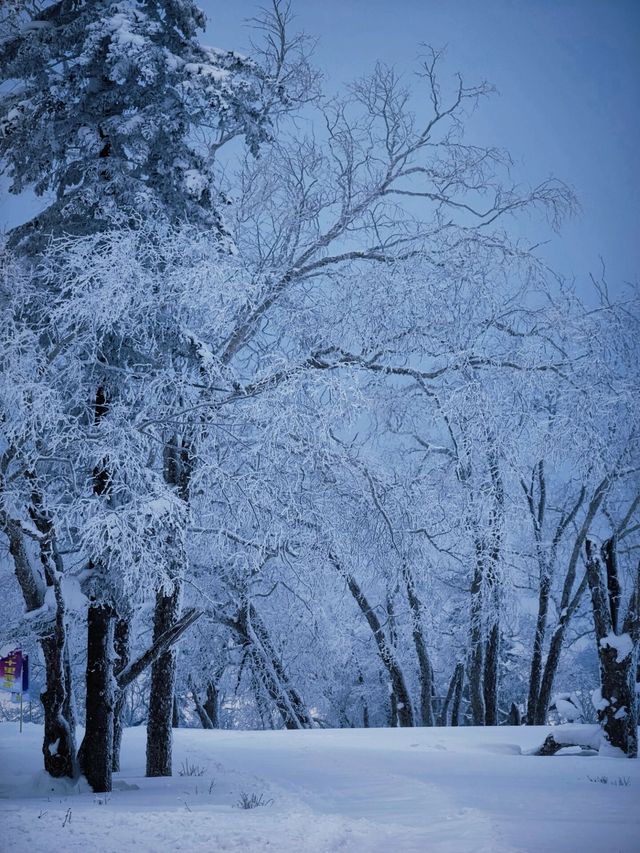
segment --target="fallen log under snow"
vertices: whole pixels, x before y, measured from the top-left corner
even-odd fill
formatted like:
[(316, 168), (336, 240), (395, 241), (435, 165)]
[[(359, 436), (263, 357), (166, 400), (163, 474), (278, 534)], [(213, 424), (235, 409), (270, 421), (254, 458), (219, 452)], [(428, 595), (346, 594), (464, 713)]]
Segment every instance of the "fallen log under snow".
[(583, 750), (610, 756), (625, 756), (622, 751), (611, 746), (601, 726), (597, 724), (591, 725), (563, 725), (554, 727), (552, 732), (548, 734), (541, 746), (529, 751), (528, 754), (540, 756), (554, 755), (561, 750), (570, 747), (578, 747)]

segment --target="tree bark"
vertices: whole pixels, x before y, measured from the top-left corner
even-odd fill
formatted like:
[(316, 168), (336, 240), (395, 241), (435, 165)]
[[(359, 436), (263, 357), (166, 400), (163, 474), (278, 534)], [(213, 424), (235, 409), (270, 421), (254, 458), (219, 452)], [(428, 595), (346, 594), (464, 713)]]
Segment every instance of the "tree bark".
[[(527, 722), (537, 725), (545, 724), (552, 693), (553, 685), (563, 646), (566, 631), (583, 595), (587, 585), (586, 573), (574, 595), (573, 588), (576, 577), (578, 561), (589, 530), (607, 492), (610, 482), (609, 476), (605, 476), (597, 486), (590, 500), (584, 517), (573, 543), (561, 594), (559, 621), (552, 637), (535, 708), (527, 707)], [(556, 547), (568, 525), (573, 522), (584, 500), (585, 492), (583, 487), (573, 508), (561, 521), (555, 534), (552, 548)]]
[(206, 709), (201, 701), (197, 690), (192, 680), (190, 679), (189, 685), (199, 719), (203, 729), (214, 729), (213, 723)]
[(382, 626), (375, 612), (353, 576), (344, 571), (335, 557), (329, 556), (340, 573), (345, 579), (348, 587), (353, 597), (364, 616), (371, 630), (378, 649), (380, 658), (388, 673), (391, 681), (392, 695), (395, 699), (398, 723), (402, 727), (413, 727), (415, 723), (413, 709), (409, 692), (402, 670), (391, 648), (387, 642)]
[[(171, 776), (172, 731), (173, 700), (175, 689), (176, 659), (175, 649), (170, 648), (155, 660), (152, 666), (148, 725), (147, 732), (147, 776)], [(192, 459), (189, 443), (175, 434), (164, 448), (163, 471), (165, 482), (174, 488), (185, 505), (189, 503), (189, 486), (192, 470)], [(173, 572), (173, 589), (168, 593), (161, 589), (157, 592), (154, 616), (154, 641), (178, 623), (180, 618), (182, 591), (181, 578), (185, 566), (175, 564)], [(175, 546), (172, 534), (168, 541), (168, 547)], [(186, 560), (186, 555), (181, 559)]]
[[(116, 679), (126, 668), (129, 664), (130, 644), (130, 624), (128, 619), (119, 618), (116, 622), (114, 634), (114, 643), (116, 659), (114, 666), (114, 675)], [(112, 770), (117, 773), (120, 769), (120, 754), (123, 731), (123, 723), (122, 719), (126, 697), (126, 690), (117, 689), (114, 708), (114, 729)]]
[(520, 710), (516, 704), (512, 702), (507, 722), (507, 725), (514, 726), (521, 726), (522, 720)]
[[(532, 724), (537, 725), (545, 725), (556, 673), (559, 663), (564, 642), (564, 638), (574, 612), (577, 608), (587, 586), (587, 578), (585, 574), (573, 598), (567, 607), (562, 610), (558, 624), (552, 636), (543, 673), (538, 700)], [(526, 718), (529, 722), (529, 713)]]
[(266, 626), (250, 602), (240, 610), (233, 626), (247, 647), (254, 673), (263, 685), (282, 716), (284, 724), (287, 729), (313, 728), (314, 723), (299, 693), (290, 683), (282, 663), (271, 642)]
[(412, 634), (418, 662), (420, 677), (420, 702), (421, 726), (430, 727), (434, 725), (434, 720), (432, 699), (433, 687), (433, 672), (427, 647), (422, 620), (422, 606), (416, 591), (414, 579), (406, 565), (403, 572), (408, 602), (410, 607), (412, 623)]
[(219, 727), (219, 701), (218, 688), (214, 681), (210, 679), (207, 684), (206, 699), (203, 706), (211, 722), (214, 729)]
[[(152, 665), (149, 712), (147, 729), (146, 772), (147, 777), (172, 776), (172, 724), (173, 700), (175, 684), (176, 656), (175, 649), (171, 647), (158, 657)], [(166, 595), (162, 590), (156, 594), (153, 637), (154, 642), (165, 632), (179, 621), (181, 602), (181, 585), (176, 581), (174, 590)]]
[[(446, 726), (449, 708), (458, 688), (458, 683), (463, 678), (464, 664), (457, 662), (449, 683), (448, 690), (441, 709), (437, 719), (437, 726)], [(453, 726), (458, 724), (452, 721)], [(460, 691), (463, 686), (460, 683)]]
[(89, 607), (87, 621), (86, 720), (85, 736), (80, 752), (80, 758), (82, 770), (94, 792), (107, 792), (112, 790), (113, 747), (114, 739), (114, 715), (115, 703), (113, 670), (114, 634), (115, 613), (109, 604), (93, 602)]
[(456, 668), (458, 677), (456, 682), (453, 699), (451, 718), (451, 726), (459, 726), (460, 709), (463, 695), (464, 677), (464, 663), (458, 663)]
[[(46, 590), (53, 593), (55, 604), (55, 615), (53, 624), (40, 639), (45, 664), (46, 688), (41, 697), (44, 710), (44, 735), (42, 748), (45, 770), (54, 777), (78, 778), (79, 772), (75, 734), (76, 722), (66, 625), (66, 609), (61, 587), (64, 568), (57, 546), (53, 522), (43, 506), (41, 495), (34, 488), (30, 515), (41, 537), (38, 544), (42, 576), (33, 570), (19, 522), (3, 517), (16, 574), (28, 612), (44, 607)], [(43, 576), (46, 586), (41, 583)]]
[[(603, 579), (600, 561), (592, 541), (586, 540), (587, 575), (592, 601), (592, 609), (600, 668), (602, 705), (596, 709), (606, 737), (610, 744), (632, 758), (636, 758), (638, 754), (637, 724), (638, 720), (635, 681), (640, 630), (640, 566), (624, 621), (622, 635), (617, 633), (613, 617), (617, 620), (619, 601), (619, 586), (614, 587), (617, 591), (617, 599), (612, 595), (611, 566), (607, 565), (607, 584)], [(615, 562), (615, 542), (609, 539), (602, 547), (601, 554), (606, 562)]]
[(44, 769), (55, 778), (66, 777), (76, 779), (80, 772), (77, 757), (75, 733), (75, 712), (71, 688), (71, 673), (67, 647), (58, 623), (52, 635), (41, 639), (40, 643), (44, 657), (47, 686), (40, 698), (44, 709), (44, 734), (42, 750), (44, 758)]
[(485, 646), (483, 685), (483, 695), (485, 707), (485, 725), (494, 726), (498, 724), (498, 675), (500, 640), (500, 631), (498, 623), (494, 622), (490, 630)]
[(470, 707), (473, 725), (485, 725), (485, 703), (483, 687), (484, 658), (482, 612), (482, 593), (483, 581), (482, 550), (480, 543), (476, 543), (476, 560), (471, 587), (470, 638), (470, 647), (468, 677), (470, 696)]
[(539, 701), (542, 673), (543, 650), (546, 631), (551, 580), (547, 567), (543, 567), (539, 590), (538, 608), (531, 663), (527, 704), (527, 723), (532, 726), (535, 722), (535, 712)]

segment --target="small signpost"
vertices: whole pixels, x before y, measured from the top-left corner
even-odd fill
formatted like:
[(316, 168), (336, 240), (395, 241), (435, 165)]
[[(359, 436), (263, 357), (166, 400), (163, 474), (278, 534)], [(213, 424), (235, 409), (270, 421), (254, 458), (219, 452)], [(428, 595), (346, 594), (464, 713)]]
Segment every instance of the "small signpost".
[(23, 701), (24, 693), (28, 691), (29, 683), (29, 677), (28, 656), (23, 654), (21, 649), (15, 649), (4, 657), (0, 657), (0, 689), (19, 695), (20, 709), (20, 733), (23, 729)]

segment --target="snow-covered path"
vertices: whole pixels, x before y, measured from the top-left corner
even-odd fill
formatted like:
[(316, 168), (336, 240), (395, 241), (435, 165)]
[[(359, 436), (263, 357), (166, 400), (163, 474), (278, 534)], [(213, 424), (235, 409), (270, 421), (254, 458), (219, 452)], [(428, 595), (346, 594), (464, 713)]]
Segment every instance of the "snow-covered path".
[[(39, 771), (41, 728), (29, 725), (21, 736), (13, 724), (0, 724), (0, 805), (3, 829), (1, 848), (17, 853), (48, 851), (226, 851), (296, 853), (327, 853), (346, 850), (355, 853), (557, 853), (633, 853), (640, 850), (640, 761), (563, 754), (545, 759), (520, 754), (543, 740), (545, 729), (488, 729), (338, 730), (287, 732), (176, 731), (173, 779), (144, 779), (144, 729), (126, 731), (122, 772), (116, 776), (116, 791), (104, 798), (82, 788), (74, 792)], [(242, 793), (262, 795), (270, 804), (249, 811), (234, 807)], [(177, 775), (185, 760), (203, 770), (202, 776)], [(614, 785), (621, 777), (630, 783)], [(607, 782), (591, 781), (606, 776)]]

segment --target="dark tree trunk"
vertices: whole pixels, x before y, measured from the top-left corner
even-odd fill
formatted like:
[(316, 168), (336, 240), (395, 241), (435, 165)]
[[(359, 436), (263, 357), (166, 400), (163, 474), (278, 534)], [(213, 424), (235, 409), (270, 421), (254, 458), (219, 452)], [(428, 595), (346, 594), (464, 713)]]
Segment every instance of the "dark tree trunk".
[(434, 725), (434, 720), (432, 699), (433, 689), (433, 672), (427, 647), (422, 620), (422, 606), (416, 591), (414, 579), (406, 565), (403, 572), (407, 596), (411, 612), (412, 626), (412, 634), (418, 662), (420, 677), (420, 698), (421, 726), (430, 727)]
[(201, 700), (193, 682), (191, 682), (190, 685), (191, 692), (195, 706), (201, 725), (203, 729), (213, 729), (214, 727), (208, 713)]
[(40, 698), (44, 709), (44, 733), (43, 744), (44, 768), (52, 776), (58, 778), (63, 777), (78, 778), (79, 772), (75, 735), (75, 716), (71, 686), (71, 674), (66, 646), (56, 626), (53, 635), (42, 638), (40, 642), (44, 658), (47, 686)]
[[(94, 792), (107, 792), (112, 790), (113, 754), (114, 741), (116, 693), (114, 677), (114, 659), (115, 655), (114, 634), (116, 613), (108, 601), (101, 601), (94, 597), (91, 601), (87, 616), (87, 655), (86, 680), (85, 734), (79, 753), (80, 766)], [(103, 459), (94, 468), (92, 474), (94, 495), (111, 501), (112, 473), (109, 469), (107, 459)], [(109, 402), (106, 387), (98, 386), (94, 402), (94, 423), (99, 424), (109, 413)], [(97, 577), (99, 570), (99, 557), (96, 563), (92, 557), (88, 565)], [(101, 584), (96, 584), (96, 592), (102, 593)]]
[(486, 617), (487, 631), (485, 642), (483, 673), (484, 725), (498, 725), (498, 691), (500, 644), (500, 591), (499, 562), (502, 543), (502, 523), (504, 503), (504, 493), (502, 479), (493, 435), (489, 431), (487, 435), (488, 443), (488, 461), (494, 499), (489, 520), (489, 538), (486, 548), (480, 548), (480, 559), (485, 576), (487, 602), (490, 609)]
[[(448, 712), (456, 691), (458, 683), (463, 676), (464, 669), (464, 665), (460, 662), (455, 665), (454, 671), (450, 680), (446, 696), (437, 719), (437, 725), (441, 727), (447, 725)], [(457, 725), (457, 721), (455, 724), (452, 722), (453, 725)], [(459, 688), (462, 689), (461, 683)]]
[(172, 728), (180, 728), (180, 718), (178, 697), (175, 693), (173, 697), (172, 718)]
[[(53, 523), (38, 491), (34, 489), (32, 496), (31, 517), (41, 536), (39, 547), (39, 556), (46, 587), (55, 597), (55, 621), (40, 642), (45, 662), (46, 688), (41, 697), (44, 710), (44, 727), (43, 752), (45, 769), (51, 776), (77, 778), (79, 773), (75, 735), (76, 722), (66, 626), (66, 610), (61, 588), (61, 581), (64, 571), (63, 561), (58, 551)], [(17, 575), (28, 610), (44, 605), (44, 589), (35, 580), (19, 529), (9, 526), (7, 531)]]
[(369, 728), (369, 711), (368, 706), (363, 688), (364, 686), (364, 677), (361, 671), (358, 671), (357, 685), (361, 688), (361, 693), (363, 705), (363, 728)]
[(401, 727), (413, 727), (415, 723), (410, 694), (400, 665), (396, 658), (392, 648), (388, 643), (379, 619), (353, 576), (344, 571), (335, 557), (329, 557), (345, 580), (353, 597), (365, 618), (371, 630), (378, 649), (380, 658), (388, 673), (391, 683), (392, 705), (395, 701), (398, 722)]
[(538, 603), (538, 610), (531, 663), (527, 704), (527, 723), (532, 726), (535, 722), (536, 709), (539, 701), (542, 673), (543, 650), (546, 630), (549, 600), (551, 584), (551, 578), (546, 566), (544, 566), (541, 573)]
[(213, 680), (209, 680), (207, 685), (206, 698), (203, 706), (212, 724), (212, 728), (219, 728), (219, 699), (217, 687)]
[[(251, 669), (251, 686), (263, 730), (269, 729), (272, 730), (275, 728), (271, 709), (267, 704), (265, 694), (264, 685), (258, 676), (253, 666)], [(240, 679), (237, 680), (239, 685)]]
[(616, 578), (612, 582), (612, 575), (615, 571), (615, 543), (612, 539), (604, 543), (601, 553), (607, 567), (607, 584), (603, 579), (601, 565), (592, 541), (586, 540), (587, 562), (587, 576), (592, 598), (592, 609), (600, 668), (602, 705), (598, 710), (598, 716), (608, 742), (628, 756), (634, 758), (638, 756), (637, 715), (637, 697), (635, 689), (635, 679), (640, 631), (640, 567), (624, 621), (622, 634), (617, 634), (614, 618), (617, 622), (620, 589)]
[(459, 726), (460, 711), (463, 693), (464, 677), (464, 665), (461, 661), (456, 667), (457, 677), (454, 693), (453, 700), (451, 718), (451, 726)]
[(82, 770), (94, 792), (107, 792), (112, 790), (112, 780), (115, 700), (113, 670), (115, 613), (109, 605), (102, 603), (92, 603), (88, 611), (87, 623), (86, 716), (86, 728), (80, 756)]
[[(543, 672), (540, 689), (535, 708), (527, 707), (527, 722), (539, 725), (545, 724), (552, 693), (554, 681), (561, 655), (566, 631), (587, 587), (587, 578), (585, 574), (575, 593), (573, 591), (580, 554), (591, 525), (600, 507), (609, 486), (609, 480), (606, 476), (597, 486), (589, 503), (581, 525), (574, 540), (563, 585), (559, 609), (560, 613), (558, 624), (553, 634)], [(553, 542), (553, 550), (557, 546), (565, 530), (574, 520), (584, 501), (585, 491), (583, 487), (573, 508), (562, 519), (556, 531)]]
[(389, 695), (389, 708), (388, 727), (396, 727), (399, 725), (398, 712), (398, 704), (397, 697), (394, 691), (392, 690)]
[[(147, 734), (147, 776), (171, 776), (172, 731), (173, 701), (175, 691), (176, 649), (170, 648), (155, 660), (152, 666), (149, 712)], [(178, 495), (186, 505), (189, 501), (189, 486), (193, 462), (189, 443), (175, 434), (164, 448), (163, 470), (165, 482), (176, 489)], [(173, 590), (167, 594), (163, 589), (157, 592), (154, 616), (154, 641), (178, 622), (180, 618), (182, 592), (180, 579), (185, 566), (175, 564), (173, 574)], [(175, 547), (172, 534), (168, 540), (168, 547)]]
[(528, 711), (527, 722), (531, 725), (545, 725), (556, 674), (563, 646), (566, 629), (566, 620), (561, 619), (552, 636), (544, 668), (537, 704), (532, 713)]
[(484, 659), (482, 613), (482, 597), (483, 575), (482, 555), (480, 545), (476, 543), (476, 561), (471, 588), (470, 639), (470, 646), (468, 678), (470, 694), (470, 707), (473, 725), (485, 725), (485, 703), (483, 685)]
[(516, 704), (512, 702), (507, 722), (507, 724), (511, 726), (521, 726), (522, 720), (520, 710)]
[(618, 573), (617, 560), (617, 551), (615, 538), (611, 538), (604, 542), (601, 549), (601, 554), (606, 568), (607, 586), (612, 627), (614, 632), (618, 632), (618, 618), (620, 605), (621, 589)]
[[(151, 687), (147, 730), (146, 775), (152, 777), (172, 775), (172, 726), (173, 700), (175, 684), (176, 658), (175, 648), (169, 648), (153, 662), (151, 672)], [(176, 582), (174, 590), (169, 594), (159, 591), (156, 596), (153, 638), (154, 642), (166, 631), (178, 622), (180, 616), (181, 596), (180, 584)]]
[[(546, 724), (548, 710), (551, 699), (555, 677), (558, 667), (564, 643), (564, 638), (572, 617), (579, 604), (587, 585), (587, 578), (585, 574), (573, 598), (567, 607), (563, 608), (557, 625), (552, 636), (542, 677), (538, 700), (532, 723), (537, 726)], [(529, 723), (529, 712), (526, 719)]]
[[(130, 624), (128, 619), (119, 618), (115, 624), (114, 641), (116, 660), (114, 666), (114, 674), (116, 678), (129, 665), (130, 647)], [(114, 709), (114, 722), (113, 755), (112, 770), (117, 773), (120, 769), (120, 754), (123, 731), (123, 715), (126, 697), (126, 690), (116, 690), (116, 695)]]
[(484, 664), (483, 695), (485, 707), (485, 725), (495, 726), (498, 722), (498, 672), (499, 660), (500, 632), (498, 624), (494, 623), (491, 628), (488, 638), (486, 642)]
[(284, 725), (288, 729), (313, 728), (313, 721), (299, 693), (290, 683), (282, 663), (271, 642), (266, 626), (251, 603), (241, 609), (234, 624), (235, 630), (246, 645), (255, 675), (261, 682), (283, 718)]

